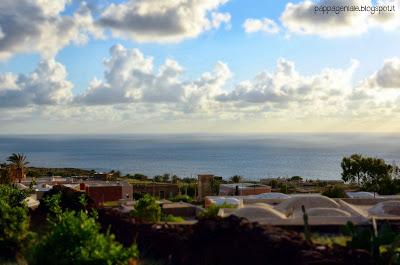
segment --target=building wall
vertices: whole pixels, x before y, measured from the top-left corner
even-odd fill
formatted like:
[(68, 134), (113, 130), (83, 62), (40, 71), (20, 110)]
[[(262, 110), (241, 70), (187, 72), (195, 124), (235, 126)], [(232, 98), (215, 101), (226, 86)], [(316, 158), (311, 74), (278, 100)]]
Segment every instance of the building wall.
[(212, 188), (213, 181), (214, 179), (214, 175), (198, 175), (198, 200), (203, 201), (206, 196), (210, 196), (213, 195)]
[(90, 197), (94, 200), (96, 204), (99, 204), (110, 201), (117, 201), (123, 198), (122, 186), (87, 186), (85, 187), (87, 195)]
[[(268, 193), (271, 192), (271, 188), (268, 186), (264, 187), (252, 187), (239, 189), (239, 194), (237, 194), (241, 196), (256, 195), (264, 193)], [(219, 195), (224, 196), (235, 196), (236, 187), (227, 187), (221, 186), (220, 189)], [(237, 185), (240, 187), (240, 184)]]
[(161, 199), (167, 199), (171, 197), (174, 197), (179, 194), (179, 188), (178, 184), (162, 183), (134, 183), (136, 184), (132, 184), (133, 189), (133, 193), (148, 194), (153, 196), (158, 197)]

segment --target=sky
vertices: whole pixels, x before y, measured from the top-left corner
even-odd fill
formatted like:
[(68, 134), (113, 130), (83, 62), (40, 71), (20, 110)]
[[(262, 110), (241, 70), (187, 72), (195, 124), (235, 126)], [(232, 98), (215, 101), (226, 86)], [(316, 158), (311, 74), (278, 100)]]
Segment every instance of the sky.
[(324, 0), (320, 1), (192, 0), (1, 0), (0, 5), (0, 134), (97, 133), (237, 133), (318, 132), (400, 132), (400, 0)]

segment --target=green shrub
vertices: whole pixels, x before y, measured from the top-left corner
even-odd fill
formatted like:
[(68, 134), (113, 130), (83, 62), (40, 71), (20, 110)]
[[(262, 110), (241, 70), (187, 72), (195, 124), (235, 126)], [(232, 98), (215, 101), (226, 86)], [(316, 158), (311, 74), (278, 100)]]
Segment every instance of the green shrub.
[(330, 198), (346, 198), (348, 197), (346, 193), (345, 188), (341, 185), (332, 185), (334, 186), (330, 186), (326, 187), (322, 193), (323, 196), (326, 196)]
[(180, 222), (184, 222), (185, 220), (184, 218), (177, 216), (176, 216), (169, 214), (170, 215), (163, 216), (162, 221), (169, 222), (175, 222), (179, 223)]
[(179, 195), (175, 196), (175, 197), (171, 199), (171, 201), (176, 202), (182, 202), (191, 203), (193, 202), (193, 198), (187, 195)]
[(218, 206), (214, 204), (212, 204), (197, 216), (201, 219), (206, 218), (214, 218), (218, 216), (218, 213), (220, 209), (225, 208), (236, 208), (238, 207), (234, 205), (230, 205), (225, 203), (223, 204)]
[(29, 219), (27, 213), (27, 208), (20, 206), (12, 206), (5, 201), (4, 199), (0, 199), (0, 256), (10, 258), (15, 256), (19, 252), (23, 249), (24, 244), (28, 238), (29, 234)]
[(350, 237), (350, 241), (347, 241), (346, 247), (350, 249), (363, 249), (369, 251), (372, 257), (375, 264), (380, 264), (384, 265), (389, 264), (400, 264), (400, 236), (397, 231), (392, 229), (388, 223), (384, 223), (384, 224), (380, 226), (379, 230), (375, 231), (368, 227), (357, 227), (349, 221), (343, 230), (344, 235)]
[(30, 235), (29, 228), (29, 222), (28, 211), (23, 201), (26, 197), (27, 193), (11, 186), (5, 185), (0, 185), (0, 257), (12, 258), (19, 252), (22, 250)]
[(20, 190), (13, 186), (9, 185), (0, 185), (0, 199), (4, 199), (9, 205), (13, 207), (20, 206), (26, 206), (24, 205), (24, 201), (28, 196), (30, 191), (26, 190)]
[(96, 215), (89, 216), (85, 211), (76, 212), (72, 211), (61, 212), (60, 207), (56, 205), (60, 200), (61, 195), (56, 195), (51, 199), (47, 199), (48, 207), (53, 213), (53, 217), (49, 219), (50, 223), (50, 231), (42, 238), (37, 238), (36, 242), (32, 246), (28, 258), (30, 265), (54, 264), (63, 265), (73, 264), (78, 265), (90, 265), (94, 264), (99, 265), (115, 265), (129, 264), (129, 261), (137, 260), (138, 252), (136, 245), (126, 248), (115, 241), (115, 237), (107, 231), (105, 234), (100, 233), (100, 226), (96, 221)]
[[(73, 210), (77, 211), (86, 209), (85, 208), (85, 207), (81, 202), (82, 196), (84, 196), (86, 201), (87, 206), (92, 207), (94, 204), (93, 200), (85, 193), (82, 193), (71, 188), (59, 185), (56, 185), (49, 191), (44, 194), (42, 201), (47, 200), (45, 199), (50, 198), (57, 194), (60, 194), (60, 204), (59, 204), (63, 210)], [(46, 203), (40, 205), (40, 207), (46, 207)], [(44, 209), (47, 210), (49, 209)]]
[(156, 223), (154, 222), (159, 222), (161, 218), (161, 208), (160, 206), (152, 196), (146, 194), (143, 198), (139, 199), (139, 200), (136, 205), (134, 210), (131, 212), (132, 216), (142, 221)]

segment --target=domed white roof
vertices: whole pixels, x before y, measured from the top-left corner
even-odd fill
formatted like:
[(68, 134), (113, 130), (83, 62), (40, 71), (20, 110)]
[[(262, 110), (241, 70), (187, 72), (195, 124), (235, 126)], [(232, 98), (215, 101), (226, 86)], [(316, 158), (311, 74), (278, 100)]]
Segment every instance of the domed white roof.
[(236, 216), (245, 218), (251, 221), (253, 220), (262, 219), (284, 219), (287, 217), (286, 216), (278, 211), (277, 211), (270, 206), (266, 204), (255, 204), (250, 206), (246, 206), (233, 212), (233, 215), (237, 215)]
[(306, 210), (306, 212), (308, 216), (323, 217), (350, 217), (351, 215), (351, 214), (343, 210), (334, 208), (327, 208), (319, 207), (317, 208), (312, 208), (308, 210)]
[(213, 202), (218, 206), (219, 206), (225, 203), (226, 198), (224, 197), (216, 197), (212, 199)]
[(276, 209), (282, 212), (287, 213), (291, 211), (301, 211), (301, 207), (303, 204), (307, 212), (308, 212), (309, 209), (314, 208), (338, 208), (340, 207), (338, 203), (337, 203), (333, 200), (327, 197), (319, 195), (313, 195), (311, 196), (298, 196), (292, 197), (282, 202), (278, 205), (277, 204)]
[(372, 192), (368, 192), (362, 191), (360, 192), (346, 192), (347, 196), (350, 198), (367, 199), (372, 198), (376, 197), (374, 198), (380, 197), (379, 194), (375, 193), (375, 197), (374, 194)]
[(395, 216), (400, 217), (400, 201), (385, 201), (377, 204), (371, 208), (368, 211), (370, 215), (385, 216)]
[(285, 199), (292, 198), (289, 195), (277, 192), (273, 192), (269, 193), (264, 193), (252, 196), (254, 197), (252, 198), (263, 199)]
[(236, 198), (233, 198), (229, 197), (225, 199), (225, 203), (229, 205), (238, 205), (238, 206), (242, 204), (241, 200), (240, 200)]

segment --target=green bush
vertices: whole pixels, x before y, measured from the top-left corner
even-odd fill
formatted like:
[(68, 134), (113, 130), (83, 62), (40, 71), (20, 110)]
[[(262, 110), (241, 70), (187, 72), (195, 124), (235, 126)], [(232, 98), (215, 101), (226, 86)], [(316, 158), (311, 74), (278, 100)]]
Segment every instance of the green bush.
[(220, 209), (225, 208), (237, 208), (237, 206), (224, 203), (224, 204), (218, 206), (214, 204), (212, 204), (202, 212), (198, 215), (199, 220), (200, 219), (209, 218), (214, 218), (218, 216), (218, 213)]
[(344, 235), (350, 237), (350, 241), (347, 241), (346, 247), (350, 249), (363, 249), (369, 251), (373, 259), (374, 264), (382, 265), (391, 264), (400, 264), (400, 236), (397, 231), (392, 229), (390, 225), (387, 222), (380, 226), (379, 230), (375, 231), (368, 227), (358, 227), (350, 222), (348, 222), (343, 230)]
[(156, 223), (154, 222), (159, 222), (161, 218), (161, 208), (160, 206), (152, 196), (146, 194), (143, 198), (139, 199), (136, 205), (134, 210), (131, 212), (132, 216), (142, 221)]
[(0, 199), (4, 199), (10, 206), (14, 207), (19, 206), (24, 206), (25, 208), (24, 201), (28, 196), (30, 191), (24, 190), (20, 190), (13, 186), (9, 185), (0, 185)]
[(53, 211), (54, 216), (49, 219), (50, 223), (50, 230), (44, 237), (36, 239), (36, 242), (32, 246), (28, 256), (29, 265), (55, 264), (62, 265), (74, 264), (77, 265), (90, 265), (94, 264), (99, 265), (115, 265), (129, 264), (129, 262), (137, 259), (138, 255), (138, 251), (135, 244), (128, 248), (125, 248), (115, 240), (115, 236), (107, 232), (104, 234), (100, 233), (100, 226), (96, 221), (96, 215), (89, 216), (85, 211), (76, 212), (72, 211), (61, 212), (61, 207), (56, 205), (60, 199), (60, 195), (55, 195), (52, 199), (48, 199), (49, 209)]
[(184, 218), (177, 216), (176, 216), (169, 214), (170, 215), (163, 216), (162, 221), (169, 222), (175, 222), (179, 223), (180, 222), (184, 222), (185, 220)]
[[(86, 201), (87, 206), (92, 207), (94, 204), (93, 200), (85, 193), (82, 193), (71, 188), (59, 185), (56, 185), (49, 191), (45, 193), (42, 199), (42, 201), (44, 201), (52, 197), (57, 194), (60, 194), (60, 204), (59, 204), (63, 210), (73, 210), (77, 211), (86, 209), (85, 208), (83, 204), (82, 206), (81, 200), (82, 196), (84, 196)], [(48, 203), (41, 203), (40, 207), (42, 207), (46, 208), (47, 204)], [(49, 209), (45, 209), (46, 211)]]
[(171, 201), (176, 202), (181, 202), (192, 203), (194, 201), (193, 198), (187, 195), (179, 195), (175, 196), (175, 197), (171, 199)]
[(23, 249), (24, 244), (28, 238), (29, 234), (29, 219), (27, 213), (27, 208), (20, 206), (14, 207), (9, 204), (3, 199), (1, 197), (0, 202), (0, 256), (3, 257), (12, 258)]
[(341, 185), (332, 185), (334, 186), (330, 186), (326, 187), (322, 193), (323, 196), (326, 196), (330, 198), (346, 198), (348, 197), (346, 193), (345, 188)]
[(29, 228), (29, 224), (28, 211), (23, 201), (26, 197), (27, 193), (19, 190), (11, 186), (5, 185), (0, 185), (0, 256), (3, 257), (10, 258), (14, 257), (17, 253), (21, 252), (30, 235)]

